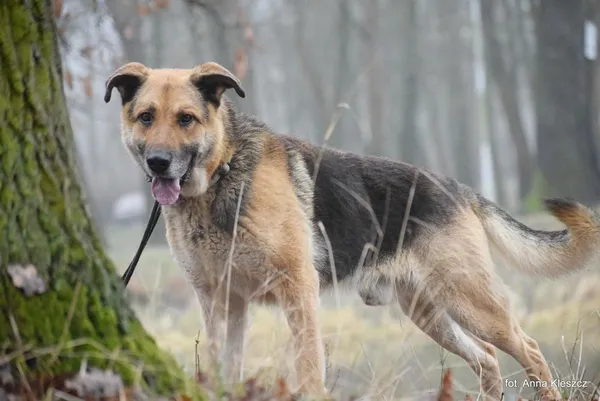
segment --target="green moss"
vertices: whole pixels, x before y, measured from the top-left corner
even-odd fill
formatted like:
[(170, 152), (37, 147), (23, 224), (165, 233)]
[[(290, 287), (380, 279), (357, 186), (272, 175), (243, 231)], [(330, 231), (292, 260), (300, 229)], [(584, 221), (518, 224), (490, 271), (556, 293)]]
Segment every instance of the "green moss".
[[(160, 393), (168, 393), (182, 388), (186, 379), (173, 358), (159, 349), (154, 339), (147, 334), (139, 322), (132, 321), (125, 336), (117, 330), (116, 314), (112, 309), (102, 305), (97, 292), (83, 287), (75, 298), (74, 290), (63, 287), (63, 291), (50, 291), (41, 295), (27, 298), (13, 286), (5, 282), (8, 292), (1, 298), (0, 309), (9, 311), (9, 315), (13, 321), (17, 322), (16, 328), (23, 347), (34, 351), (27, 354), (27, 358), (34, 357), (35, 363), (33, 370), (26, 364), (20, 367), (32, 374), (41, 371), (47, 373), (76, 372), (83, 357), (90, 365), (105, 369), (110, 366), (123, 377), (126, 382), (131, 383), (142, 366), (147, 383), (142, 383)], [(9, 340), (8, 347), (13, 350), (18, 348), (16, 333), (6, 319), (0, 326), (0, 338)], [(73, 312), (71, 320), (67, 320), (70, 308)], [(46, 347), (50, 347), (51, 351), (40, 352)], [(117, 355), (117, 361), (112, 360)]]
[[(31, 375), (77, 372), (83, 358), (92, 366), (112, 369), (121, 374), (127, 384), (142, 380), (141, 384), (155, 392), (165, 394), (184, 387), (187, 379), (171, 356), (161, 351), (136, 318), (124, 297), (124, 292), (114, 269), (104, 252), (85, 209), (73, 151), (73, 140), (60, 80), (59, 60), (51, 59), (58, 53), (49, 0), (31, 0), (28, 7), (21, 1), (11, 0), (0, 4), (0, 118), (4, 122), (0, 128), (0, 259), (0, 337), (3, 350), (23, 350), (11, 363)], [(49, 287), (44, 294), (27, 297), (12, 282), (6, 271), (8, 263), (33, 264)]]

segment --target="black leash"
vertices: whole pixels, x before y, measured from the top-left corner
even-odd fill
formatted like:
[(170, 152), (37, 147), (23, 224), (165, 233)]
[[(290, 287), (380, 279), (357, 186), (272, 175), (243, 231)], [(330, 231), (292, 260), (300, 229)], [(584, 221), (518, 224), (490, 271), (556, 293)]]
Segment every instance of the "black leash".
[[(133, 259), (121, 278), (126, 288), (134, 272), (143, 251), (160, 217), (161, 212), (161, 208), (158, 202), (155, 201), (144, 233), (137, 251)], [(209, 185), (210, 186), (214, 185), (221, 177), (229, 173), (230, 169), (229, 163), (223, 163), (214, 174)]]
[(125, 286), (127, 286), (133, 274), (143, 251), (146, 246), (149, 239), (158, 221), (160, 216), (161, 210), (159, 203), (155, 201), (144, 233), (141, 241), (137, 251), (133, 259), (128, 267), (122, 276), (122, 280)]

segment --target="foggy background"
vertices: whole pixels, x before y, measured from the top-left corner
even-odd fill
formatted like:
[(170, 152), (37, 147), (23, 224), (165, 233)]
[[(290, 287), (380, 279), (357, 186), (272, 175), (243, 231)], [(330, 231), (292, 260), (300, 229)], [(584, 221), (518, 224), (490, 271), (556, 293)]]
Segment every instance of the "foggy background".
[[(412, 163), (455, 178), (471, 186), (538, 229), (561, 227), (540, 213), (542, 198), (552, 196), (571, 197), (593, 206), (600, 201), (599, 129), (598, 124), (600, 71), (597, 59), (599, 1), (567, 0), (400, 0), (64, 0), (58, 20), (62, 48), (64, 81), (84, 184), (94, 219), (117, 266), (124, 269), (139, 242), (152, 202), (148, 184), (120, 142), (120, 101), (104, 104), (104, 83), (108, 76), (126, 61), (139, 61), (151, 67), (189, 68), (210, 60), (221, 64), (240, 77), (248, 98), (239, 100), (232, 91), (228, 96), (242, 111), (255, 114), (276, 131), (324, 144), (357, 153), (379, 155)], [(335, 346), (330, 381), (336, 380), (337, 391), (384, 391), (390, 394), (411, 394), (437, 387), (444, 359), (438, 346), (412, 329), (416, 343), (406, 340), (409, 323), (399, 321), (393, 310), (366, 308), (350, 293), (341, 307), (325, 300), (325, 334), (330, 330)], [(527, 331), (540, 342), (545, 353), (565, 377), (576, 369), (577, 353), (584, 354), (585, 373), (592, 381), (600, 370), (600, 293), (598, 268), (555, 282), (542, 282), (503, 272)], [(193, 345), (201, 323), (198, 302), (169, 257), (163, 230), (158, 226), (131, 287), (146, 325), (186, 366), (193, 364)], [(276, 363), (264, 360), (273, 347), (272, 337), (283, 324), (273, 311), (257, 310), (250, 343), (250, 369)], [(477, 380), (459, 359), (453, 359), (467, 390), (477, 389)], [(525, 376), (509, 359), (502, 359), (502, 373)]]

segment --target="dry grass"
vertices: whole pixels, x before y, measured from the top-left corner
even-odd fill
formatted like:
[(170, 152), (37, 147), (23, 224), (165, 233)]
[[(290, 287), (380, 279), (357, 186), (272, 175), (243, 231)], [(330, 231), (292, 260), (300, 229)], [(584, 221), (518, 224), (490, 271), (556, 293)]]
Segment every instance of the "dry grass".
[[(452, 391), (463, 398), (469, 394), (478, 395), (479, 382), (462, 360), (444, 351), (401, 315), (397, 307), (376, 308), (364, 306), (356, 294), (342, 294), (336, 291), (333, 295), (324, 296), (319, 318), (328, 356), (328, 388), (337, 399), (346, 399), (354, 394), (361, 394), (370, 399), (384, 400), (438, 398), (438, 390), (443, 383), (439, 399), (450, 400), (450, 374), (443, 375), (444, 369), (453, 368)], [(586, 390), (567, 388), (565, 396), (589, 400), (595, 393), (595, 384), (600, 378), (600, 292), (600, 274), (581, 274), (560, 282), (531, 285), (521, 277), (501, 271), (502, 276), (515, 294), (514, 303), (526, 331), (539, 341), (543, 352), (555, 370), (555, 378), (588, 380), (590, 384)], [(130, 284), (132, 293), (136, 294), (138, 312), (147, 329), (155, 335), (162, 347), (172, 352), (189, 372), (209, 365), (203, 349), (206, 342), (199, 308), (192, 291), (171, 259), (166, 247), (148, 249), (141, 260), (137, 275)], [(273, 384), (280, 375), (290, 380), (293, 363), (287, 326), (281, 310), (251, 307), (251, 325), (248, 337), (244, 374), (262, 384)], [(123, 238), (137, 238), (140, 234), (114, 232), (111, 251), (118, 266), (125, 266), (135, 245), (125, 248)], [(499, 355), (500, 364), (507, 380), (515, 377), (523, 384), (525, 375), (512, 359)], [(325, 144), (329, 140), (342, 113), (350, 108), (342, 102), (338, 107), (324, 138)], [(532, 395), (532, 391), (521, 388), (505, 388), (506, 393)], [(543, 221), (542, 227), (549, 229), (557, 222)], [(411, 211), (409, 202), (401, 238)], [(378, 220), (373, 220), (381, 237), (382, 233)]]
[[(444, 351), (422, 333), (394, 307), (366, 307), (356, 294), (324, 295), (320, 316), (321, 327), (328, 351), (328, 387), (337, 398), (344, 399), (355, 394), (370, 394), (374, 399), (389, 400), (436, 395), (443, 369), (453, 368), (455, 395), (464, 397), (468, 393), (477, 395), (478, 386), (477, 379), (461, 359)], [(600, 287), (600, 274), (584, 273), (565, 280), (523, 286), (523, 277), (507, 277), (508, 285), (516, 291), (515, 300), (524, 328), (539, 341), (546, 357), (563, 377), (580, 377), (597, 382), (600, 368), (600, 293), (593, 291)], [(156, 337), (160, 345), (174, 354), (186, 371), (193, 375), (195, 368), (195, 349), (198, 342), (200, 368), (206, 367), (207, 359), (203, 350), (205, 342), (201, 312), (193, 291), (171, 259), (167, 248), (150, 247), (142, 257), (139, 267), (131, 283), (131, 292), (137, 293), (135, 307), (146, 328)], [(259, 383), (269, 384), (281, 376), (291, 381), (292, 364), (289, 331), (283, 315), (278, 308), (254, 307), (250, 309), (252, 324), (249, 331), (245, 364), (245, 377), (256, 377)], [(116, 231), (109, 249), (118, 266), (126, 266), (139, 234)], [(500, 354), (501, 368), (507, 379), (516, 379), (521, 384), (526, 376), (513, 360)], [(523, 292), (535, 288), (532, 314), (523, 310)], [(532, 396), (532, 392), (524, 389), (523, 396)], [(507, 393), (517, 394), (519, 390), (510, 388)], [(129, 244), (122, 238), (132, 238)]]

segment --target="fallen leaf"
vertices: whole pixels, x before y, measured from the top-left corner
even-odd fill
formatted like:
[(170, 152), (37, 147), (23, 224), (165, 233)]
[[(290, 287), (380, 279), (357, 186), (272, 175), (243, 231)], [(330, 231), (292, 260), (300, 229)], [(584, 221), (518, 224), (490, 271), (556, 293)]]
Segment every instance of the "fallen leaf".
[(71, 89), (73, 88), (73, 76), (70, 71), (66, 70), (64, 74), (64, 78), (65, 82), (66, 83), (68, 88)]
[(447, 370), (444, 374), (441, 385), (440, 391), (438, 395), (437, 401), (453, 401), (452, 392), (452, 377), (451, 370)]
[(82, 368), (75, 377), (65, 380), (64, 384), (64, 388), (73, 392), (80, 397), (98, 397), (101, 395), (107, 397), (111, 396), (116, 397), (124, 391), (124, 386), (120, 376), (109, 370), (101, 370), (96, 368), (86, 369), (82, 363)]
[(37, 268), (32, 264), (27, 265), (13, 264), (8, 266), (8, 272), (11, 277), (14, 286), (23, 290), (26, 296), (32, 296), (36, 294), (43, 294), (47, 289), (46, 283), (44, 281), (39, 275)]
[(85, 93), (87, 97), (91, 97), (93, 93), (93, 91), (90, 77), (84, 77), (86, 78), (82, 78), (82, 82), (84, 90), (84, 94)]
[(279, 378), (276, 383), (276, 386), (274, 392), (274, 396), (275, 396), (277, 400), (284, 401), (291, 401), (293, 397), (292, 394), (287, 386), (286, 382), (281, 378)]
[(150, 7), (146, 4), (140, 4), (139, 6), (138, 4), (137, 11), (138, 15), (142, 16), (151, 14), (152, 11)]
[(61, 16), (62, 12), (63, 4), (63, 0), (53, 0), (52, 3), (52, 8), (53, 14), (55, 18), (59, 18)]
[(170, 0), (155, 0), (154, 4), (156, 9), (163, 9), (168, 8), (170, 4)]

